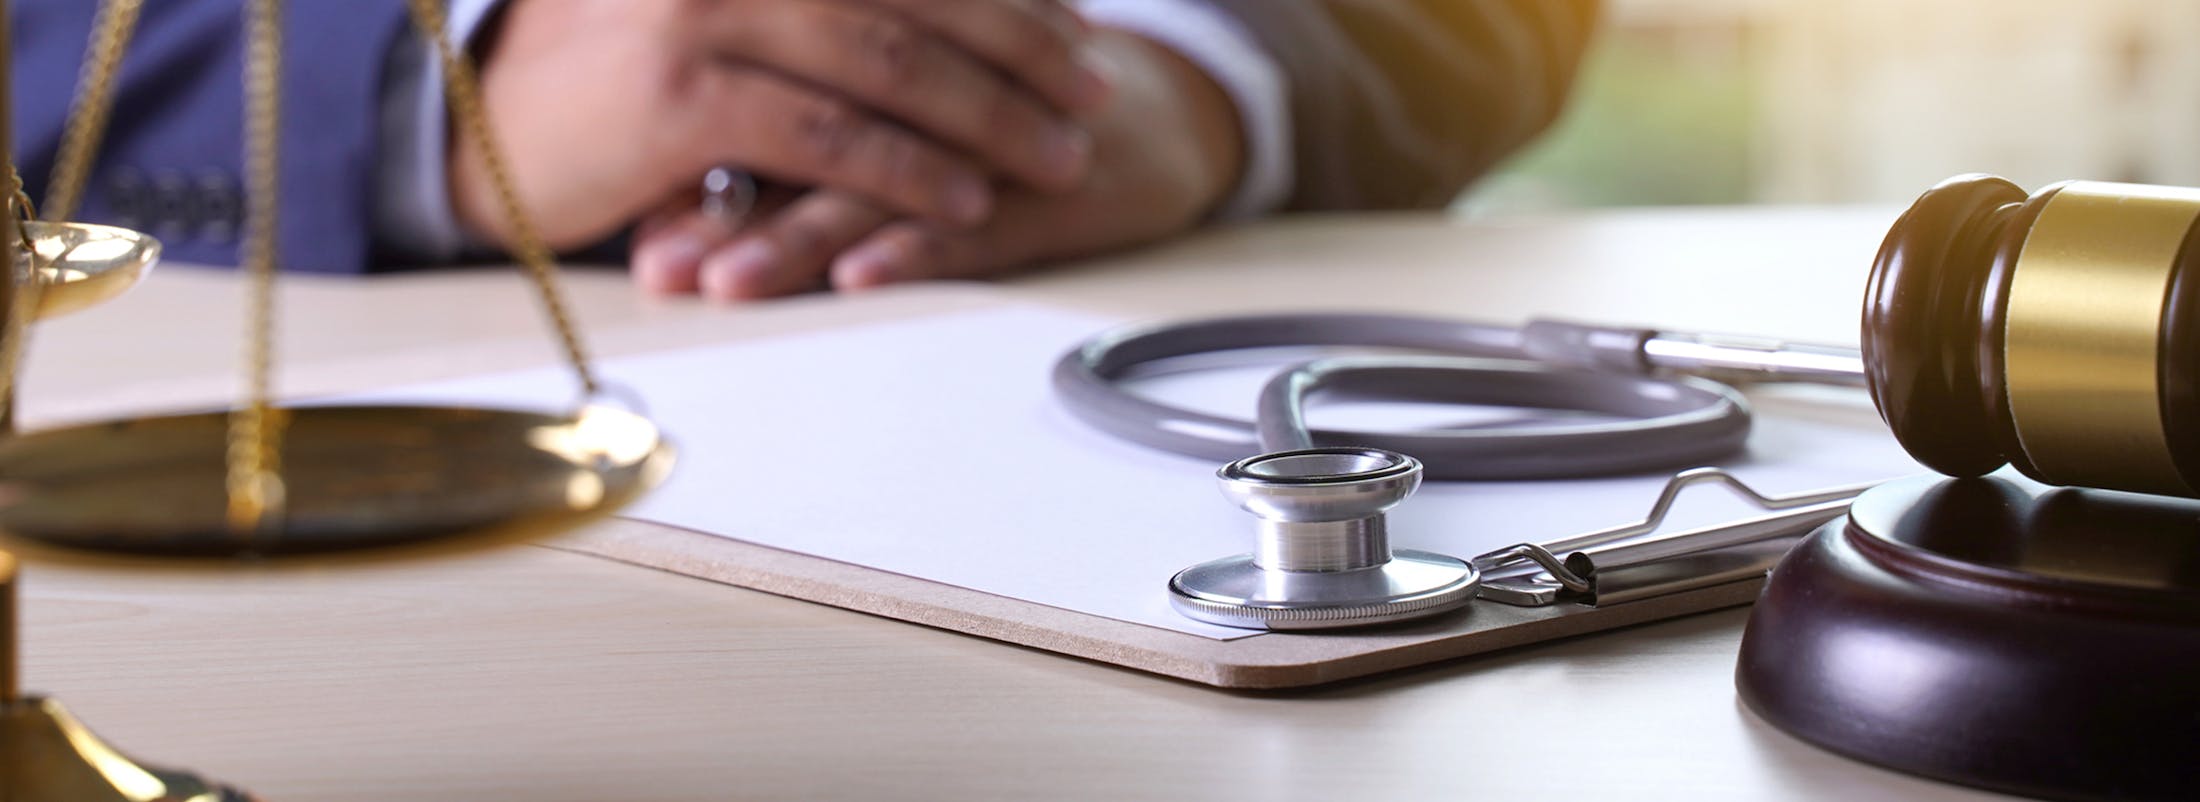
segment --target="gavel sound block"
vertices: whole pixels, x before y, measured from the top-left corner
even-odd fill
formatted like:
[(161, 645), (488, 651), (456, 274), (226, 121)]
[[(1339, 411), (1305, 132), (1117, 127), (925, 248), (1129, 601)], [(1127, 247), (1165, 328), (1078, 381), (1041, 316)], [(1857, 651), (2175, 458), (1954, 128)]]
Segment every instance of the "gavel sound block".
[(1737, 674), (1740, 696), (1763, 719), (1818, 746), (1899, 770), (2002, 791), (2069, 799), (2189, 799), (2200, 792), (2200, 499), (2200, 196), (2200, 190), (2082, 182), (2061, 183), (2033, 195), (1998, 177), (1962, 176), (1929, 190), (1894, 224), (1876, 260), (1864, 308), (1862, 340), (1873, 400), (1904, 448), (1943, 475), (1890, 482), (1859, 497), (1848, 516), (1812, 534), (1775, 568), (1745, 630)]

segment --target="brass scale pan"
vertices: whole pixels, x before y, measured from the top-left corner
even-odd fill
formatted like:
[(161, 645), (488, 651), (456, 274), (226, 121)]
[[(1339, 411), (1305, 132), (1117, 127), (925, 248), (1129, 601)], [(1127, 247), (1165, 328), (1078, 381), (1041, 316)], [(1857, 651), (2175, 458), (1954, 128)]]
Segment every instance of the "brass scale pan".
[[(590, 405), (571, 415), (431, 406), (326, 406), (287, 409), (281, 473), (286, 488), (283, 512), (252, 533), (230, 530), (225, 487), (228, 411), (164, 415), (30, 432), (0, 440), (0, 528), (16, 547), (52, 557), (91, 552), (166, 557), (283, 556), (436, 543), (487, 544), (539, 536), (599, 517), (636, 498), (668, 473), (674, 453), (650, 420), (618, 408)], [(53, 318), (113, 298), (133, 286), (158, 259), (158, 241), (128, 229), (73, 223), (25, 222), (45, 288), (33, 319)], [(18, 246), (15, 276), (25, 279), (32, 263)]]

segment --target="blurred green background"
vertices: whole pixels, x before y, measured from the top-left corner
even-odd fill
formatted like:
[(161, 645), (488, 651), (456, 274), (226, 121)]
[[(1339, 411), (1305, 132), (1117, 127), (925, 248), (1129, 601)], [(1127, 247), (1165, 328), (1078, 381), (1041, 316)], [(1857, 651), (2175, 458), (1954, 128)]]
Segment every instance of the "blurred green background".
[(1572, 109), (1545, 138), (1467, 196), (1468, 207), (1525, 208), (1651, 204), (1729, 204), (1750, 201), (1749, 158), (1755, 89), (1750, 72), (1704, 58), (1683, 58), (1671, 40), (1638, 34), (1627, 38), (1607, 35), (1592, 50), (1579, 77)]
[(1589, 206), (1774, 203), (1901, 203), (1947, 176), (1968, 172), (1997, 172), (2032, 188), (2068, 177), (2200, 185), (2200, 50), (2188, 44), (2200, 29), (2200, 3), (2141, 0), (1841, 0), (1607, 0), (1603, 25), (1580, 74), (1569, 112), (1545, 138), (1478, 185), (1459, 204), (1469, 214), (1528, 212)]

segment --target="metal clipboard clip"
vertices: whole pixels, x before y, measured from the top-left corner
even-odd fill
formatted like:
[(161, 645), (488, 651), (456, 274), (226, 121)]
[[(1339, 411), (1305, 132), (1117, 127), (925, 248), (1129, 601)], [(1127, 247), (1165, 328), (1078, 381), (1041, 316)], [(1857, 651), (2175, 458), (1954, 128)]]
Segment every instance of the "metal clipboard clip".
[[(1765, 496), (1731, 473), (1715, 468), (1695, 468), (1676, 474), (1665, 486), (1643, 520), (1541, 544), (1524, 543), (1476, 556), (1470, 563), (1485, 576), (1477, 592), (1480, 598), (1520, 606), (1547, 606), (1563, 599), (1580, 601), (1593, 606), (1615, 604), (1762, 576), (1787, 550), (1793, 540), (1846, 513), (1854, 498), (1873, 484), (1859, 484), (1784, 496)], [(1701, 484), (1719, 484), (1769, 514), (1650, 538), (1641, 538), (1659, 529), (1684, 488)]]
[[(1191, 566), (1170, 577), (1170, 604), (1187, 617), (1226, 626), (1275, 630), (1337, 629), (1408, 621), (1457, 609), (1478, 598), (1520, 606), (1550, 606), (1562, 600), (1597, 607), (1761, 578), (1799, 535), (1842, 515), (1866, 484), (1777, 497), (1765, 496), (1722, 469), (1696, 468), (1672, 476), (1643, 520), (1549, 542), (1519, 544), (1468, 560), (1446, 554), (1390, 547), (1385, 512), (1408, 497), (1419, 484), (1421, 464), (1409, 456), (1376, 447), (1322, 447), (1259, 455), (1228, 464), (1217, 473), (1226, 498), (1259, 519), (1255, 551)], [(1665, 535), (1656, 535), (1684, 488), (1703, 483), (1721, 484), (1768, 514)]]

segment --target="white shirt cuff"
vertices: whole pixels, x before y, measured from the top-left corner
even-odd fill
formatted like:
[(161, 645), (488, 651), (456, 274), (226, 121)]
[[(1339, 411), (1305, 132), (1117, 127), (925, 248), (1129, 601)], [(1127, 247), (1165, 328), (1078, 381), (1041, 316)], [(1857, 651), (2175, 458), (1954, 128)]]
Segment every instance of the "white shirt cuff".
[(1251, 218), (1282, 208), (1292, 195), (1296, 178), (1288, 80), (1281, 66), (1235, 18), (1201, 0), (1081, 0), (1079, 10), (1094, 23), (1129, 30), (1168, 47), (1204, 70), (1230, 97), (1237, 108), (1246, 145), (1244, 170), (1238, 185), (1216, 213), (1217, 218), (1228, 220)]
[[(374, 204), (374, 234), (379, 247), (410, 262), (441, 263), (457, 260), (467, 244), (449, 198), (448, 169), (449, 142), (443, 72), (439, 56), (409, 24), (392, 48), (385, 71)], [(504, 0), (453, 0), (449, 3), (446, 35), (462, 51), (470, 47), (485, 22)]]

